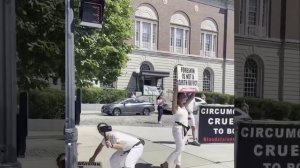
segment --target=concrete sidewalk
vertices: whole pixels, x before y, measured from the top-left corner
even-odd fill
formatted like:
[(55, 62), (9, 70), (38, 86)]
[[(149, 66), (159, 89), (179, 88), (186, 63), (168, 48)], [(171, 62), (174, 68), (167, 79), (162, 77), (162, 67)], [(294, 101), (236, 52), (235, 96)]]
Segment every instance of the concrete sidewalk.
[[(172, 134), (172, 127), (146, 127), (124, 126), (113, 126), (113, 129), (130, 134), (145, 139), (146, 143), (143, 155), (136, 167), (139, 168), (159, 168), (159, 165), (164, 162), (169, 154), (174, 150), (175, 146)], [(199, 148), (198, 146), (186, 145), (185, 151), (182, 156), (182, 168), (234, 168), (234, 144), (202, 144)], [(102, 139), (102, 137), (98, 132), (95, 126), (79, 126), (78, 129), (79, 134), (78, 143), (78, 161), (88, 161), (92, 155), (94, 151)], [(96, 160), (101, 162), (104, 168), (109, 168), (109, 160), (110, 156), (114, 153), (114, 150), (103, 148), (103, 150), (98, 156)], [(170, 165), (169, 168), (174, 167)]]
[(57, 167), (56, 162), (56, 158), (60, 153), (64, 153), (65, 151), (65, 143), (63, 133), (62, 131), (30, 131), (28, 136), (27, 139), (27, 144), (25, 158), (18, 158), (18, 161), (22, 164), (22, 168), (55, 168)]

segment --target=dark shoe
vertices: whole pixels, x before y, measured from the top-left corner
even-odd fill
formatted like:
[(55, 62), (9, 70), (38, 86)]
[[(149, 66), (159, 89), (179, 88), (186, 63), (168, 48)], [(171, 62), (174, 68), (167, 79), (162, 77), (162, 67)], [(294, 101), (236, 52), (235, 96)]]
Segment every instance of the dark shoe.
[(194, 140), (194, 141), (190, 143), (191, 145), (200, 146), (201, 145), (198, 141)]
[(165, 162), (159, 166), (162, 168), (168, 168), (168, 164), (169, 163)]

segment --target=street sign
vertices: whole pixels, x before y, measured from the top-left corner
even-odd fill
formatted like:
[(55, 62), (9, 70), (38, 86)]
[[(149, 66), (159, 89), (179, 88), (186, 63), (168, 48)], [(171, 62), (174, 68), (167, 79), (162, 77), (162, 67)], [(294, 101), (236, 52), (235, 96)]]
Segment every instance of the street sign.
[(200, 106), (199, 111), (199, 116), (198, 139), (200, 143), (233, 143), (235, 138), (234, 135), (234, 106), (232, 105), (206, 105), (204, 106)]
[(177, 66), (177, 76), (178, 92), (199, 92), (198, 81), (198, 69), (194, 67), (182, 66)]
[(237, 121), (237, 135), (235, 147), (235, 167), (240, 168), (300, 168), (300, 122), (273, 121), (256, 120), (252, 121)]
[(102, 28), (103, 16), (104, 8), (104, 4), (105, 4), (104, 0), (81, 0), (80, 12), (80, 16), (81, 20), (80, 25), (91, 27), (100, 28)]

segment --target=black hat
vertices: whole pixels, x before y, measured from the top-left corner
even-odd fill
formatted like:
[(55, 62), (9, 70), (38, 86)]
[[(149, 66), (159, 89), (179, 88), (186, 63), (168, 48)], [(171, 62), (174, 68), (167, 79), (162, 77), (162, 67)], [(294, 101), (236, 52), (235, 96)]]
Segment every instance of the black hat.
[(105, 123), (99, 123), (97, 126), (98, 131), (101, 132), (108, 132), (112, 131), (112, 127), (109, 125)]

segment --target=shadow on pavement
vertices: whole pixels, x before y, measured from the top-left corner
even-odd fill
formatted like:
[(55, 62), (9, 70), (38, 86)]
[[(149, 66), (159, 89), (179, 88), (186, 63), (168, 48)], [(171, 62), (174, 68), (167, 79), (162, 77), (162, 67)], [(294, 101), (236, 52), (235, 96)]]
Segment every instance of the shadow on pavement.
[(157, 125), (159, 123), (155, 122), (143, 122), (146, 124), (156, 124)]
[(174, 141), (152, 141), (152, 143), (156, 143), (165, 144), (174, 144)]
[(161, 168), (158, 166), (152, 166), (152, 164), (144, 163), (140, 163), (136, 164), (136, 167), (134, 168)]

